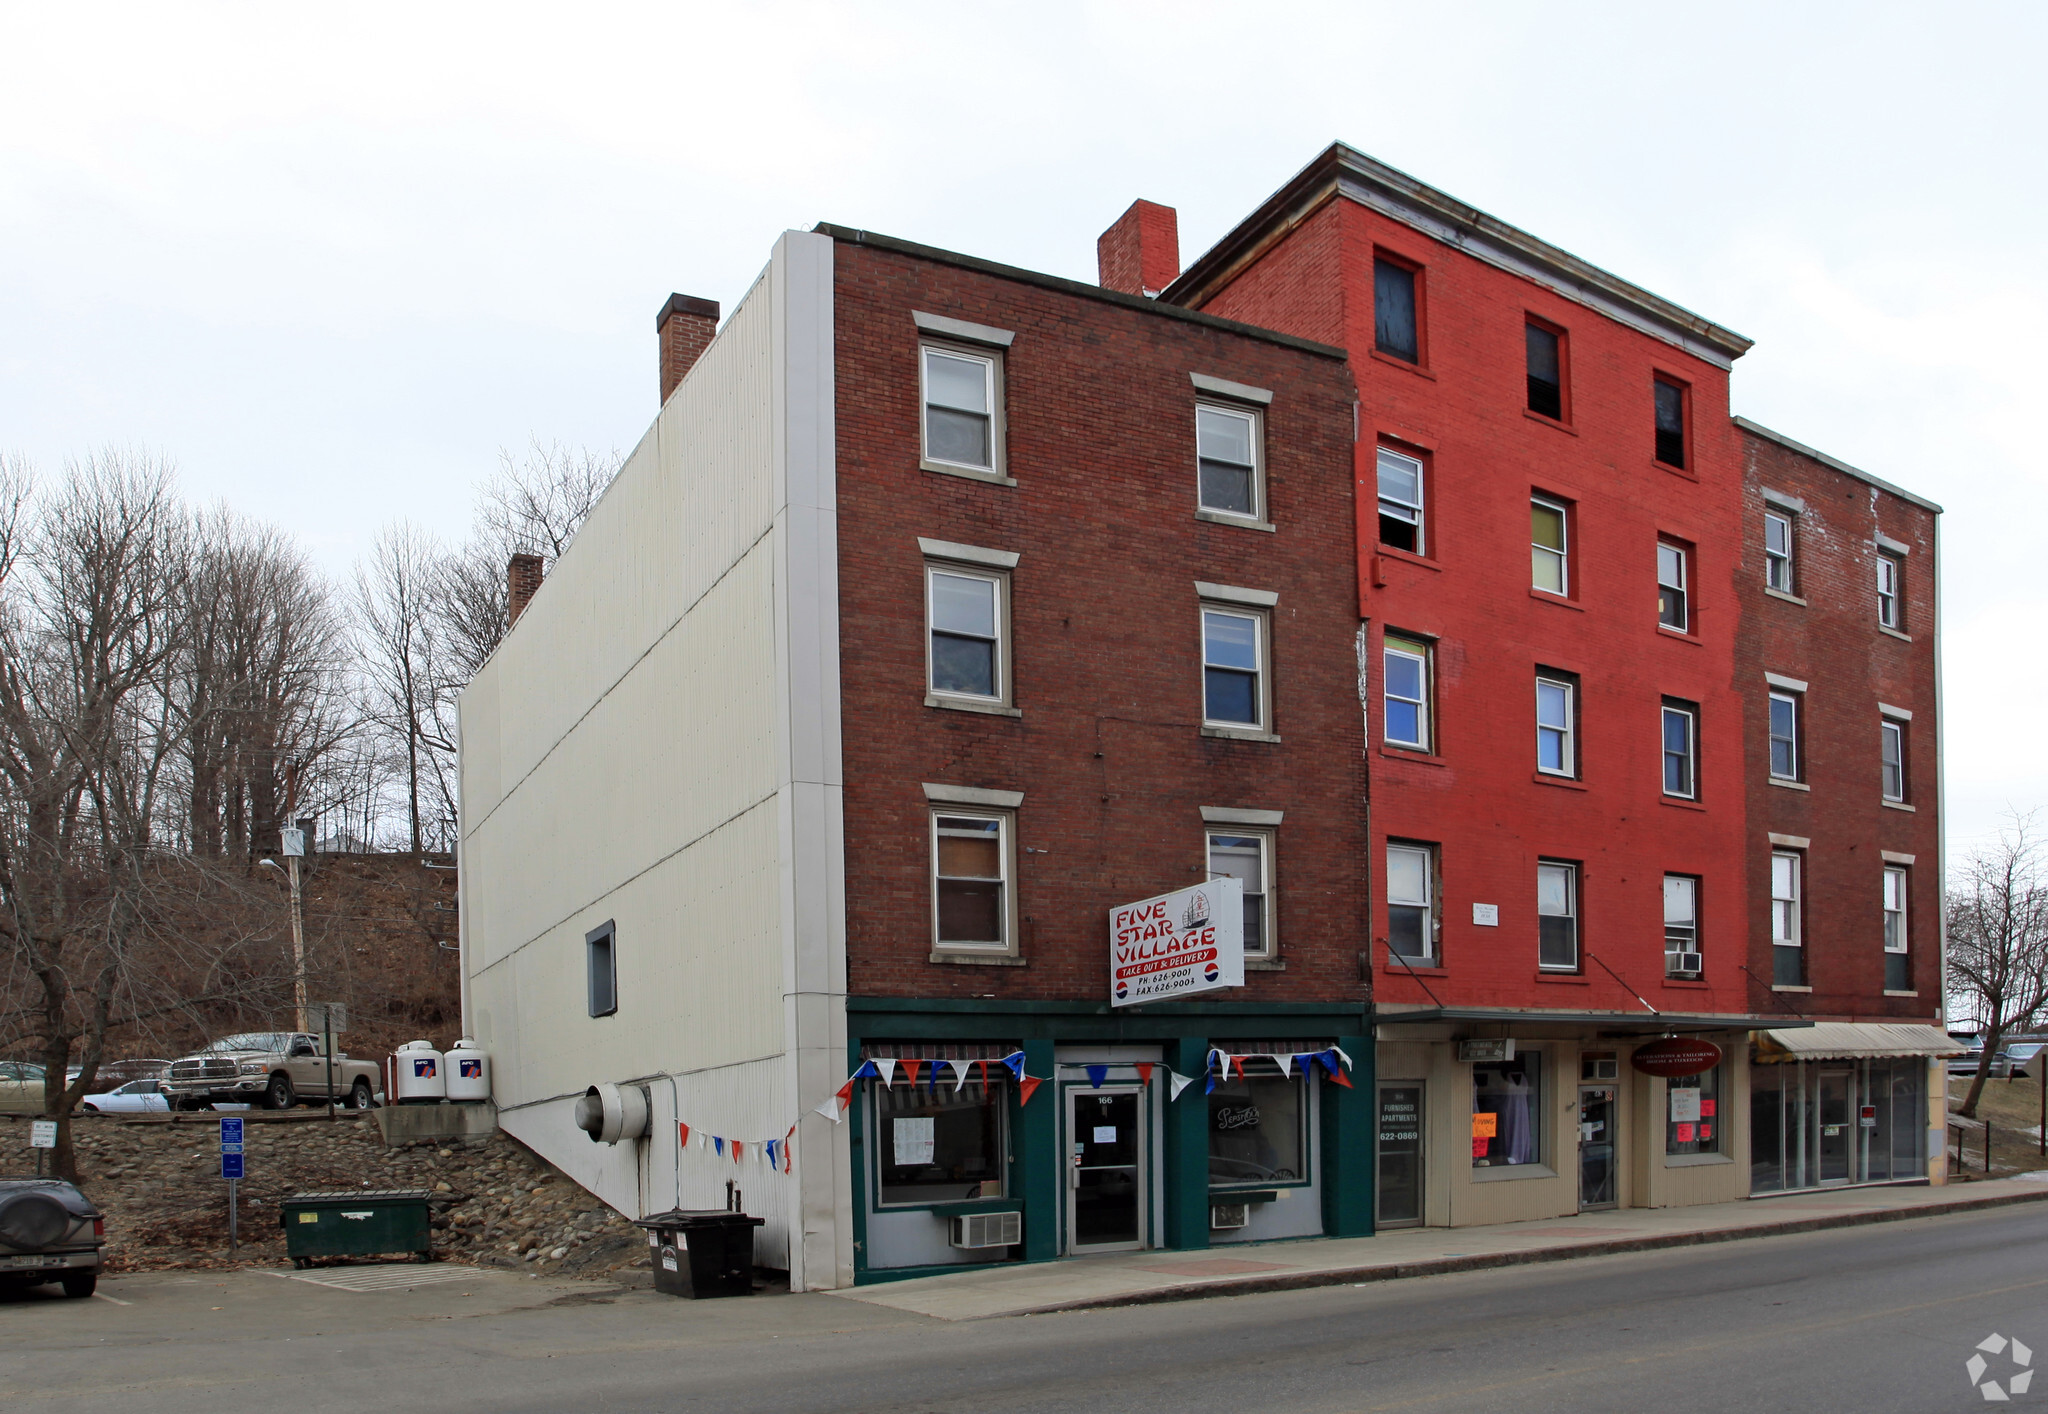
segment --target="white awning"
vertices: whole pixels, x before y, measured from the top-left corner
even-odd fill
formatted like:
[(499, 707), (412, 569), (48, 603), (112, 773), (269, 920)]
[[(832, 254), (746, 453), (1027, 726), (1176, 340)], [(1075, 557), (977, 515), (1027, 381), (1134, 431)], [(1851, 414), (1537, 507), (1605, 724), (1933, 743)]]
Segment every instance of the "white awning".
[(1937, 1027), (1910, 1024), (1818, 1022), (1807, 1028), (1762, 1031), (1755, 1034), (1755, 1059), (1762, 1062), (1777, 1062), (1896, 1057), (1959, 1056), (1967, 1049)]

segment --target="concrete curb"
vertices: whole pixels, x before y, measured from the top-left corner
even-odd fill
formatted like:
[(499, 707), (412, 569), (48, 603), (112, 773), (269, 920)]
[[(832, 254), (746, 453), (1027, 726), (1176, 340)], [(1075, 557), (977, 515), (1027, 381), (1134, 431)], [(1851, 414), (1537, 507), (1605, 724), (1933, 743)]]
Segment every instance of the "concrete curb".
[(1743, 1227), (1576, 1243), (1522, 1251), (1439, 1258), (1414, 1262), (1194, 1282), (1163, 1288), (1035, 1306), (971, 1319), (976, 1320), (1161, 1303), (1365, 1283), (1713, 1244), (1780, 1235), (1787, 1235), (1970, 1212), (2048, 1200), (2048, 1184), (2041, 1192), (2000, 1194), (1903, 1208), (1855, 1211), (1788, 1222), (1755, 1224)]

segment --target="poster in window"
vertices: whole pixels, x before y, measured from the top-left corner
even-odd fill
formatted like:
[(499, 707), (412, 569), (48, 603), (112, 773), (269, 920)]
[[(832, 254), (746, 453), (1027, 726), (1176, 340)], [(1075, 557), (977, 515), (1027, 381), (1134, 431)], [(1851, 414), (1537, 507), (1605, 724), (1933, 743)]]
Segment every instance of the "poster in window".
[[(1697, 1088), (1687, 1087), (1683, 1088), (1675, 1087), (1669, 1091), (1670, 1119), (1686, 1128), (1700, 1120), (1704, 1114), (1701, 1093)], [(1680, 1138), (1680, 1142), (1685, 1142), (1689, 1135)]]
[(1675, 1141), (1681, 1144), (1693, 1142), (1695, 1126), (1693, 1123), (1681, 1122), (1676, 1125)]
[(933, 1160), (935, 1148), (934, 1120), (930, 1117), (898, 1117), (892, 1124), (894, 1163), (899, 1167), (929, 1165)]

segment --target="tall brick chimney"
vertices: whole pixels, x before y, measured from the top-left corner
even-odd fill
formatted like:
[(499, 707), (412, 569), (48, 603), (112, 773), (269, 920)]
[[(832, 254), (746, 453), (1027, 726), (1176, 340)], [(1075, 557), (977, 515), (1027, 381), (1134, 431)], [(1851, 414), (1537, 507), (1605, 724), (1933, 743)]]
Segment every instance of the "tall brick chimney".
[(1165, 288), (1180, 272), (1176, 209), (1138, 199), (1098, 240), (1099, 284), (1106, 289), (1152, 297)]
[(524, 553), (514, 553), (510, 558), (508, 568), (508, 628), (517, 621), (542, 583), (544, 562), (541, 556)]
[(675, 293), (671, 295), (656, 317), (660, 355), (660, 378), (661, 400), (664, 404), (712, 340), (720, 317), (720, 307), (717, 301)]

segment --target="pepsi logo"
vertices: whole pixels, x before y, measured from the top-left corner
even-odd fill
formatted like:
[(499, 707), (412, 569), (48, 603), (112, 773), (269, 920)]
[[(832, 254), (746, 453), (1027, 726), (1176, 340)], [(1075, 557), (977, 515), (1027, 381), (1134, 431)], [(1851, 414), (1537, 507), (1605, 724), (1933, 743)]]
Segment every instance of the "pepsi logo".
[(1119, 981), (1115, 989), (1115, 993), (1118, 1000), (1122, 1000), (1127, 998), (1129, 990), (1127, 983)]
[(1220, 970), (1216, 963), (1212, 961), (1206, 965), (1204, 973), (1205, 981), (1214, 982), (1220, 978)]

